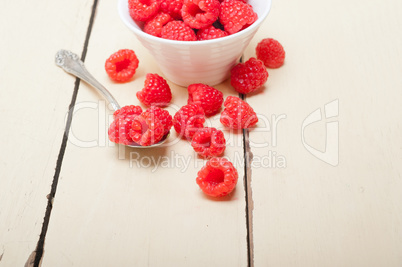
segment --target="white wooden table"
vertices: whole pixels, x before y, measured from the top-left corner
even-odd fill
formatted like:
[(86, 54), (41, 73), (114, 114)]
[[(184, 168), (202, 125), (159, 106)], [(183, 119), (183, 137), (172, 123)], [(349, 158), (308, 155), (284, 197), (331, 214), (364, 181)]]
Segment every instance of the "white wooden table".
[[(285, 66), (270, 72), (265, 89), (246, 98), (260, 116), (258, 128), (244, 134), (232, 135), (225, 155), (233, 161), (239, 172), (239, 182), (234, 194), (219, 201), (205, 197), (195, 183), (196, 174), (206, 161), (197, 158), (188, 142), (181, 140), (169, 147), (143, 151), (119, 148), (108, 141), (107, 132), (112, 112), (103, 99), (91, 88), (55, 66), (54, 55), (61, 48), (74, 51), (84, 58), (87, 67), (112, 93), (122, 105), (139, 104), (134, 92), (141, 90), (146, 72), (161, 73), (155, 61), (118, 18), (116, 1), (79, 0), (63, 1), (6, 1), (0, 10), (0, 113), (0, 266), (150, 266), (402, 266), (402, 21), (402, 2), (398, 0), (274, 1), (270, 14), (246, 50), (245, 59), (255, 55), (255, 47), (262, 38), (273, 37), (284, 45), (287, 54)], [(125, 84), (112, 83), (104, 72), (104, 60), (121, 47), (135, 50), (141, 62), (133, 82)], [(184, 105), (187, 100), (186, 89), (170, 83), (176, 106)], [(227, 81), (215, 87), (227, 95), (237, 95)], [(218, 116), (208, 121), (219, 128)]]

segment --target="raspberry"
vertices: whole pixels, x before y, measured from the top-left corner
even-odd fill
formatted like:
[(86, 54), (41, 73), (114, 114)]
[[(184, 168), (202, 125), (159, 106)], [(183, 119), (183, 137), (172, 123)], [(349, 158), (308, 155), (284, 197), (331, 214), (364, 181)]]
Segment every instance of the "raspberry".
[(129, 106), (125, 106), (115, 111), (113, 115), (115, 119), (120, 116), (124, 118), (125, 117), (128, 115), (139, 115), (142, 113), (142, 109), (140, 106), (130, 105)]
[(113, 80), (117, 82), (126, 82), (130, 80), (134, 75), (139, 64), (139, 61), (134, 51), (129, 49), (122, 49), (111, 55), (106, 61), (105, 64), (105, 69), (109, 77)]
[(163, 12), (169, 14), (172, 18), (177, 20), (182, 19), (181, 12), (181, 11), (183, 4), (183, 0), (165, 0), (161, 2), (160, 8), (161, 12)]
[(132, 122), (131, 128), (129, 134), (133, 141), (143, 146), (149, 146), (157, 143), (161, 140), (164, 135), (164, 128), (161, 122), (153, 113), (149, 112), (144, 112), (140, 115), (135, 117)]
[(183, 6), (181, 12), (183, 21), (190, 27), (195, 29), (199, 29), (207, 27), (211, 25), (218, 19), (219, 13), (220, 4), (218, 0), (184, 0)]
[(277, 40), (270, 38), (266, 38), (259, 42), (256, 48), (256, 54), (257, 58), (264, 62), (265, 66), (269, 68), (277, 68), (281, 67), (284, 63), (285, 57), (285, 52), (283, 47)]
[(200, 128), (202, 128), (205, 121), (205, 117), (203, 109), (199, 105), (195, 104), (187, 104), (179, 109), (176, 113), (173, 118), (173, 125), (177, 133), (185, 137), (190, 140), (191, 140), (196, 131)]
[(260, 88), (267, 80), (269, 75), (262, 61), (252, 57), (244, 63), (240, 63), (231, 69), (231, 84), (235, 89), (238, 93), (246, 94), (254, 91)]
[(167, 110), (164, 110), (158, 107), (152, 106), (145, 111), (145, 113), (150, 113), (154, 114), (155, 117), (159, 119), (159, 120), (162, 124), (164, 128), (164, 132), (163, 135), (164, 135), (168, 134), (173, 124), (172, 119), (172, 117)]
[(221, 3), (220, 10), (220, 21), (224, 27), (224, 28), (229, 34), (233, 34), (251, 25), (258, 19), (258, 15), (254, 12), (252, 6), (241, 1), (226, 0)]
[(133, 140), (130, 136), (130, 131), (132, 124), (133, 120), (138, 116), (136, 115), (128, 115), (126, 116), (117, 116), (114, 121), (113, 121), (109, 127), (108, 132), (109, 140), (116, 143), (127, 145), (133, 144)]
[(221, 155), (224, 151), (226, 147), (226, 143), (223, 132), (214, 128), (205, 127), (207, 128), (202, 128), (195, 133), (192, 139), (191, 145), (198, 154), (205, 158), (208, 158)]
[(128, 0), (128, 3), (129, 13), (132, 18), (133, 19), (137, 21), (144, 21), (144, 22), (150, 19), (158, 13), (160, 5), (161, 0)]
[(216, 28), (212, 25), (206, 28), (202, 29), (200, 29), (197, 33), (197, 38), (199, 41), (204, 40), (208, 40), (215, 39), (227, 36), (229, 34), (223, 30)]
[(224, 104), (225, 109), (221, 112), (220, 122), (225, 126), (234, 129), (244, 129), (249, 128), (255, 125), (258, 121), (257, 115), (249, 104), (237, 97), (232, 96), (228, 96), (225, 101)]
[(214, 197), (221, 197), (227, 195), (233, 191), (236, 186), (238, 178), (238, 173), (232, 163), (225, 158), (219, 158), (215, 157), (210, 159), (202, 169), (198, 172), (196, 180), (197, 183), (203, 192), (208, 195)]
[(168, 14), (164, 13), (160, 13), (150, 20), (147, 21), (144, 26), (144, 32), (157, 37), (161, 37), (162, 27), (172, 20), (171, 16)]
[(152, 105), (162, 107), (167, 106), (171, 100), (172, 96), (170, 88), (165, 79), (157, 74), (148, 73), (145, 80), (144, 84), (144, 88), (136, 93), (136, 95), (140, 102), (147, 106), (151, 106)]
[(161, 37), (165, 39), (175, 40), (182, 41), (196, 41), (197, 39), (196, 35), (192, 29), (182, 21), (172, 21), (168, 23), (162, 28)]
[(192, 104), (192, 103), (200, 105), (203, 109), (206, 116), (210, 116), (218, 113), (221, 108), (223, 101), (223, 93), (216, 89), (210, 86), (203, 84), (192, 84), (188, 86), (189, 99), (188, 97), (188, 104)]

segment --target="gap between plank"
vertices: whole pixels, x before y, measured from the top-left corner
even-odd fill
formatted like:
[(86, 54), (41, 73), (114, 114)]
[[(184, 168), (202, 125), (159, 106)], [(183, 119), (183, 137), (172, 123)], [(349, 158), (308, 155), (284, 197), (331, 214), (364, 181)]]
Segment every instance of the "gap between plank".
[[(246, 209), (245, 207), (246, 215), (247, 239), (247, 249), (248, 263), (248, 267), (254, 267), (254, 257), (253, 234), (253, 208), (254, 208), (253, 204), (251, 182), (251, 163), (253, 156), (250, 148), (249, 137), (249, 133), (248, 129), (243, 129), (243, 140), (244, 162), (244, 183), (245, 193)], [(245, 101), (247, 97), (243, 94), (239, 94), (240, 98)], [(242, 62), (242, 57), (239, 61)]]
[[(52, 209), (53, 205), (53, 200), (56, 194), (59, 177), (67, 144), (69, 132), (71, 126), (72, 118), (77, 97), (79, 87), (80, 83), (80, 79), (76, 77), (72, 98), (69, 107), (69, 111), (61, 146), (60, 148), (52, 183), (50, 194), (47, 196), (48, 200), (44, 220), (39, 238), (35, 252), (35, 256), (33, 264), (34, 267), (38, 267), (40, 266), (44, 251), (44, 245), (50, 219)], [(84, 44), (83, 49), (81, 56), (81, 59), (84, 63), (87, 52), (88, 45), (91, 33), (93, 27), (94, 21), (98, 0), (94, 0), (91, 12), (91, 14), (87, 30)]]
[[(246, 217), (247, 239), (247, 247), (248, 267), (254, 267), (254, 254), (253, 231), (253, 212), (254, 204), (252, 196), (251, 179), (251, 164), (253, 156), (250, 146), (249, 139), (249, 133), (248, 129), (243, 129), (242, 133), (243, 135), (243, 140), (244, 162), (244, 184), (246, 207), (245, 206)], [(246, 95), (239, 93), (239, 97), (244, 101), (246, 101)], [(242, 64), (244, 55), (242, 55), (238, 61)]]

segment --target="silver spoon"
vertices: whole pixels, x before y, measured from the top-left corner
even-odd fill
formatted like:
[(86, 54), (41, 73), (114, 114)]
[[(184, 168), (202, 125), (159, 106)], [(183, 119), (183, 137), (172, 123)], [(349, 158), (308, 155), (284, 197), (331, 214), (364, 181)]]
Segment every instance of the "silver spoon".
[[(65, 71), (83, 80), (96, 89), (105, 97), (112, 106), (115, 111), (121, 108), (116, 100), (105, 87), (98, 82), (87, 70), (84, 64), (75, 53), (73, 53), (70, 51), (61, 49), (57, 52), (55, 57), (55, 61), (56, 65), (60, 67)], [(138, 144), (134, 143), (126, 146), (137, 148), (149, 148), (159, 146), (164, 143), (171, 133), (169, 133), (163, 137), (161, 141), (157, 143), (150, 146), (142, 146)]]

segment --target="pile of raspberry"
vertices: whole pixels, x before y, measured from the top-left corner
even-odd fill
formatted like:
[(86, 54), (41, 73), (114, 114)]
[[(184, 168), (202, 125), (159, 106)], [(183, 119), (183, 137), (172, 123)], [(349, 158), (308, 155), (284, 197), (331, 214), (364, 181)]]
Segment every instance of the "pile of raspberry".
[[(141, 107), (132, 105), (124, 107), (114, 112), (114, 120), (108, 129), (109, 139), (113, 142), (126, 145), (138, 144), (142, 146), (149, 146), (158, 143), (168, 136), (170, 130), (173, 126), (179, 137), (189, 141), (193, 149), (199, 156), (208, 160), (205, 166), (198, 172), (196, 182), (205, 194), (215, 197), (220, 197), (230, 194), (235, 188), (238, 177), (237, 171), (231, 162), (222, 157), (226, 147), (226, 142), (224, 134), (221, 130), (205, 126), (206, 118), (220, 113), (220, 122), (228, 129), (240, 130), (255, 127), (258, 121), (257, 115), (251, 106), (239, 97), (229, 96), (224, 99), (223, 93), (211, 86), (202, 83), (190, 84), (187, 89), (188, 97), (187, 104), (183, 106), (172, 116), (163, 108), (169, 105), (172, 99), (172, 93), (166, 80), (157, 74), (148, 73), (145, 78), (144, 87), (136, 93), (137, 98), (147, 108), (144, 112)], [(270, 38), (265, 38), (256, 46), (256, 57), (251, 57), (245, 62), (236, 64), (231, 70), (231, 84), (235, 90), (243, 96), (262, 89), (268, 78), (267, 68), (277, 68), (283, 65), (285, 57), (285, 52), (282, 46), (277, 40)], [(128, 49), (124, 49), (116, 52), (106, 60), (105, 69), (110, 78), (117, 82), (126, 82), (131, 80), (139, 63), (134, 51)], [(224, 0), (223, 2), (238, 0)]]
[(160, 142), (164, 137), (168, 135), (172, 126), (172, 117), (169, 112), (158, 107), (153, 106), (143, 111), (140, 106), (129, 105), (131, 106), (125, 106), (115, 112), (113, 121), (109, 127), (108, 132), (109, 140), (115, 143), (126, 145), (131, 145), (138, 144), (142, 146), (148, 146)]
[(143, 23), (143, 31), (151, 35), (158, 37), (172, 40), (185, 41), (209, 40), (227, 36), (238, 32), (250, 26), (258, 19), (258, 15), (254, 11), (252, 6), (247, 3), (247, 0), (128, 0), (129, 13), (134, 21)]

